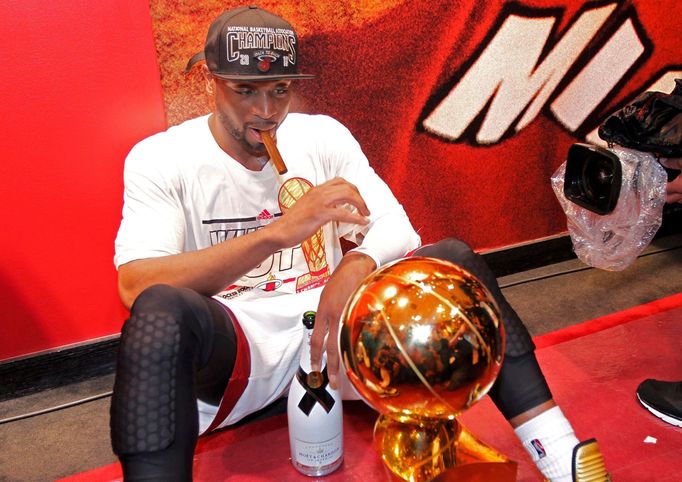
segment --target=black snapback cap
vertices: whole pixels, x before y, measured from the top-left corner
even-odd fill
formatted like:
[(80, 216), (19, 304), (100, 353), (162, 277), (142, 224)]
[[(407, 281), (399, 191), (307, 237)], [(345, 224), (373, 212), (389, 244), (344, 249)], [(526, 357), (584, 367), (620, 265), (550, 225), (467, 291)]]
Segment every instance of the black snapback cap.
[(215, 76), (222, 79), (250, 81), (288, 79), (308, 79), (316, 77), (310, 74), (298, 73), (298, 38), (292, 26), (282, 18), (255, 6), (246, 6), (224, 12), (210, 26), (203, 51), (195, 55), (189, 60), (185, 72), (189, 71), (198, 61), (205, 60), (210, 72)]

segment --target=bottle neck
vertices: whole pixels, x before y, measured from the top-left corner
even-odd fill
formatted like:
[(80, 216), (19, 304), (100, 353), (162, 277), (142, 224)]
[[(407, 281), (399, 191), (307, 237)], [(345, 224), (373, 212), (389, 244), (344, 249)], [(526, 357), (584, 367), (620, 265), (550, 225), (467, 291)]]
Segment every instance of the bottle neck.
[(311, 371), (311, 364), (310, 360), (311, 354), (311, 341), (313, 330), (311, 329), (305, 329), (303, 336), (303, 344), (301, 353), (300, 364), (301, 368), (307, 373)]
[[(300, 367), (308, 374), (311, 370), (311, 340), (313, 332), (313, 329), (305, 329), (303, 337), (303, 344), (301, 352)], [(323, 352), (322, 359), (322, 363), (320, 368), (323, 369), (326, 363), (326, 356)]]

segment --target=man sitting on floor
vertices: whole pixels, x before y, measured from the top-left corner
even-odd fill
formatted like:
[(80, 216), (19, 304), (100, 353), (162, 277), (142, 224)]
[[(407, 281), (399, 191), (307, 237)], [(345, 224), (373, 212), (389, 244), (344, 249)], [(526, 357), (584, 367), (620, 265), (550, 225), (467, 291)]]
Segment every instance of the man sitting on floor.
[[(116, 261), (121, 299), (132, 312), (123, 327), (111, 411), (112, 445), (121, 462), (126, 480), (191, 480), (193, 454), (198, 434), (230, 425), (282, 397), (298, 366), (302, 337), (301, 313), (317, 310), (312, 353), (312, 368), (319, 369), (325, 335), (331, 386), (339, 384), (339, 356), (336, 341), (342, 309), (353, 290), (377, 267), (416, 249), (414, 254), (447, 259), (471, 271), (489, 287), (500, 308), (507, 335), (506, 357), (491, 395), (545, 476), (554, 481), (572, 481), (574, 466), (586, 463), (579, 455), (573, 464), (574, 447), (586, 450), (555, 403), (534, 354), (534, 345), (526, 328), (504, 298), (493, 275), (482, 259), (461, 241), (452, 239), (419, 248), (420, 240), (400, 204), (374, 171), (350, 131), (331, 117), (289, 113), (294, 80), (312, 77), (299, 72), (298, 38), (286, 20), (255, 7), (243, 7), (223, 13), (211, 24), (203, 52), (191, 60), (203, 73), (206, 90), (214, 102), (213, 111), (137, 143), (126, 160), (123, 219), (116, 240)], [(271, 167), (263, 138), (275, 135), (289, 172), (282, 176)], [(608, 480), (601, 456), (591, 440), (598, 476), (588, 480)], [(343, 254), (340, 237), (354, 242), (358, 247)], [(269, 32), (257, 39), (250, 32)]]

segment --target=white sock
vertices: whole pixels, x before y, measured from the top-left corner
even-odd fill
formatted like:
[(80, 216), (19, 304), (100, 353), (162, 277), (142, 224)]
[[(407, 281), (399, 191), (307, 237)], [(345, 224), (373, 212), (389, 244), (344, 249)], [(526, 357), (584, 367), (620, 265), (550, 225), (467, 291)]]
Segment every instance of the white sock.
[(515, 433), (531, 456), (534, 462), (543, 475), (553, 482), (572, 482), (572, 455), (573, 449), (579, 442), (572, 427), (558, 406), (544, 412), (514, 429)]

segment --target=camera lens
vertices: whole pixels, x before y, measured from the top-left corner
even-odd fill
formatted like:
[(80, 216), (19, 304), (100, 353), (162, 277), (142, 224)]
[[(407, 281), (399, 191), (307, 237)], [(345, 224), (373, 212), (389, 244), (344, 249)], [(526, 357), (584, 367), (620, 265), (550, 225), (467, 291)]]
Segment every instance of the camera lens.
[(589, 210), (601, 215), (611, 213), (616, 205), (620, 191), (622, 170), (618, 157), (607, 149), (587, 144), (575, 143), (569, 150), (564, 181), (564, 193), (567, 199)]
[(590, 156), (583, 165), (582, 174), (582, 185), (584, 193), (588, 200), (597, 201), (602, 200), (608, 197), (610, 193), (610, 187), (612, 183), (614, 175), (613, 169), (613, 165), (600, 157), (594, 156)]

